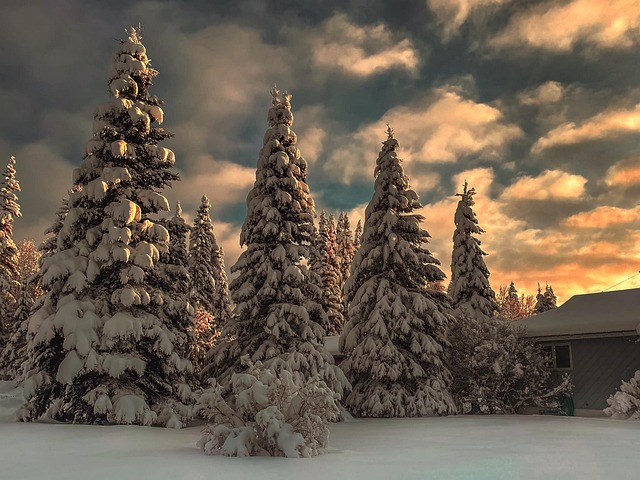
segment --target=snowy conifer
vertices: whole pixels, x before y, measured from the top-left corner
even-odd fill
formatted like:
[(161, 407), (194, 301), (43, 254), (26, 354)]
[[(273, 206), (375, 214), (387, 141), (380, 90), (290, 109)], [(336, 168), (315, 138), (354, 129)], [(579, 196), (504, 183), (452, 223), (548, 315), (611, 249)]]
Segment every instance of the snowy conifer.
[[(51, 226), (46, 229), (44, 233), (46, 236), (45, 240), (37, 247), (43, 258), (51, 256), (58, 250), (58, 235), (64, 224), (67, 215), (69, 211), (69, 197), (64, 197), (58, 210), (55, 218)], [(74, 191), (69, 191), (70, 196)]]
[(535, 313), (541, 313), (545, 311), (546, 311), (545, 299), (544, 294), (543, 295), (539, 282), (538, 285), (538, 292), (536, 296)]
[(180, 355), (177, 346), (185, 339), (184, 325), (175, 323), (165, 313), (173, 298), (152, 278), (161, 254), (167, 251), (169, 238), (166, 228), (152, 221), (149, 216), (170, 208), (161, 190), (179, 177), (172, 171), (174, 153), (157, 144), (171, 135), (155, 125), (163, 121), (161, 102), (148, 91), (156, 72), (150, 66), (139, 28), (132, 28), (114, 56), (108, 79), (113, 100), (98, 107), (94, 118), (93, 137), (89, 140), (81, 166), (74, 171), (75, 192), (69, 197), (69, 209), (57, 239), (57, 252), (43, 260), (41, 283), (50, 290), (29, 322), (29, 352), (33, 359), (23, 387), (27, 403), (21, 414), (22, 420), (34, 420), (45, 414), (57, 420), (79, 423), (159, 424), (179, 428), (189, 416), (189, 389), (185, 384), (185, 374), (192, 368), (191, 363)]
[(16, 192), (20, 192), (20, 187), (16, 178), (15, 163), (15, 157), (11, 156), (9, 160), (0, 185), (0, 348), (4, 347), (12, 330), (12, 326), (14, 322), (13, 315), (15, 309), (19, 287), (19, 282), (16, 263), (17, 259), (17, 248), (13, 240), (13, 222), (16, 218), (21, 216), (20, 208), (17, 202)]
[(324, 210), (320, 215), (318, 232), (315, 243), (315, 253), (310, 269), (319, 277), (321, 290), (320, 303), (327, 314), (327, 322), (323, 325), (326, 335), (339, 335), (344, 325), (342, 294), (342, 289), (340, 283), (339, 265), (336, 249), (336, 243), (335, 226), (332, 221), (332, 216), (327, 219)]
[(255, 183), (247, 198), (247, 215), (241, 231), (241, 243), (246, 249), (231, 270), (238, 274), (230, 286), (232, 300), (236, 305), (235, 314), (223, 330), (223, 340), (212, 348), (212, 364), (206, 369), (219, 383), (225, 392), (230, 392), (233, 373), (245, 373), (248, 367), (242, 359), (246, 355), (251, 363), (260, 362), (277, 376), (285, 370), (292, 372), (294, 382), (301, 387), (315, 377), (325, 382), (331, 390), (341, 395), (348, 383), (323, 345), (324, 330), (322, 326), (326, 321), (326, 314), (316, 300), (321, 294), (304, 260), (308, 261), (313, 232), (314, 204), (306, 182), (307, 165), (296, 145), (297, 137), (291, 128), (293, 121), (289, 93), (281, 94), (275, 87), (272, 91), (273, 105), (268, 114), (268, 126), (258, 160)]
[[(187, 235), (190, 229), (182, 217), (182, 209), (178, 200), (174, 215), (170, 218), (158, 222), (169, 231), (169, 248), (160, 254), (156, 267), (150, 273), (150, 282), (155, 283), (155, 287), (166, 293), (164, 295), (167, 300), (163, 304), (165, 314), (172, 324), (177, 326), (181, 334), (174, 343), (174, 349), (182, 357), (190, 359), (195, 368), (196, 366), (191, 355), (194, 342), (194, 318), (195, 312), (189, 301), (190, 285), (190, 280), (188, 268), (187, 241)], [(187, 375), (187, 379), (192, 383), (191, 375)]]
[(354, 233), (353, 245), (354, 247), (354, 256), (357, 251), (360, 248), (361, 244), (363, 231), (362, 222), (361, 220), (358, 220)]
[(337, 258), (338, 259), (340, 288), (343, 307), (342, 312), (343, 318), (347, 318), (347, 305), (344, 299), (343, 290), (344, 292), (344, 285), (349, 276), (351, 265), (355, 251), (353, 236), (350, 223), (349, 218), (346, 212), (342, 212), (339, 216), (336, 228)]
[(0, 372), (8, 379), (14, 380), (20, 378), (22, 373), (22, 366), (26, 359), (26, 352), (28, 319), (36, 299), (43, 293), (38, 284), (38, 273), (41, 255), (32, 240), (23, 240), (17, 244), (16, 267), (17, 277), (19, 281), (19, 286), (16, 292), (17, 303), (11, 320), (8, 324), (8, 339), (4, 349), (0, 350)]
[(340, 280), (342, 286), (344, 284), (349, 276), (351, 265), (355, 251), (352, 231), (348, 216), (346, 212), (343, 212), (339, 215), (336, 227), (337, 256), (340, 270)]
[(362, 245), (354, 257), (351, 273), (346, 285), (346, 293), (349, 304), (349, 320), (340, 338), (341, 349), (347, 357), (341, 365), (353, 386), (353, 390), (346, 400), (347, 409), (355, 415), (373, 417), (391, 417), (441, 415), (455, 413), (456, 409), (450, 393), (451, 377), (443, 362), (447, 345), (446, 335), (448, 324), (452, 319), (447, 313), (446, 296), (427, 289), (427, 284), (444, 278), (437, 261), (425, 247), (429, 233), (420, 227), (424, 217), (414, 212), (421, 207), (416, 193), (411, 189), (397, 154), (398, 144), (390, 127), (375, 167), (375, 191), (366, 211)]
[(192, 300), (197, 309), (203, 309), (210, 314), (216, 325), (212, 325), (212, 332), (217, 331), (230, 315), (230, 304), (227, 291), (223, 256), (216, 240), (210, 215), (210, 204), (207, 196), (203, 195), (192, 229), (190, 239), (189, 257), (192, 285)]
[(607, 399), (609, 406), (604, 411), (605, 414), (614, 418), (623, 419), (629, 419), (640, 420), (640, 371), (639, 369), (629, 381), (623, 381), (618, 391)]
[(27, 338), (28, 320), (34, 304), (34, 299), (32, 295), (33, 286), (31, 282), (35, 277), (31, 279), (23, 279), (20, 288), (16, 306), (13, 317), (13, 321), (14, 327), (5, 347), (0, 354), (0, 376), (5, 379), (14, 381), (23, 379), (24, 369), (23, 365), (27, 359)]
[(545, 306), (545, 311), (550, 310), (557, 308), (557, 298), (551, 286), (552, 285), (547, 284), (545, 290), (544, 296)]
[(481, 242), (475, 236), (485, 232), (479, 226), (476, 216), (473, 210), (475, 189), (469, 189), (465, 180), (463, 194), (456, 194), (460, 197), (454, 217), (455, 229), (453, 237), (453, 250), (451, 266), (451, 281), (449, 287), (449, 294), (452, 300), (452, 307), (458, 310), (465, 309), (471, 314), (479, 317), (492, 318), (499, 309), (495, 298), (495, 294), (489, 283), (489, 271), (482, 257), (487, 254), (480, 247)]

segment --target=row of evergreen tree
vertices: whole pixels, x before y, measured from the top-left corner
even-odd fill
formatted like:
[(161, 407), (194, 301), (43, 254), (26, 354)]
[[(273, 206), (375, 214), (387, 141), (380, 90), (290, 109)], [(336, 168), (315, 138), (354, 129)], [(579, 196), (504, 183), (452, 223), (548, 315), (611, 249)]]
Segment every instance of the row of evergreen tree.
[[(501, 318), (477, 235), (482, 233), (472, 209), (474, 191), (465, 187), (456, 211), (451, 283), (447, 294), (438, 287), (446, 277), (429, 249), (418, 195), (412, 190), (398, 154), (399, 144), (390, 126), (376, 163), (374, 195), (366, 210), (363, 228), (352, 239), (348, 217), (342, 214), (336, 223), (322, 214), (316, 232), (314, 203), (307, 182), (308, 166), (300, 152), (292, 126), (291, 95), (274, 88), (254, 184), (247, 198), (247, 212), (239, 242), (246, 248), (230, 271), (235, 275), (227, 290), (222, 251), (214, 239), (206, 196), (191, 230), (181, 217), (179, 205), (172, 219), (158, 219), (170, 206), (161, 191), (179, 179), (173, 171), (174, 153), (159, 144), (171, 134), (158, 126), (164, 118), (160, 100), (148, 92), (156, 72), (150, 65), (139, 29), (132, 28), (114, 57), (108, 81), (113, 101), (98, 106), (82, 164), (74, 171), (72, 190), (51, 228), (36, 282), (43, 292), (27, 319), (19, 324), (25, 339), (20, 361), (26, 405), (18, 415), (27, 422), (44, 416), (70, 422), (184, 426), (197, 411), (211, 422), (199, 444), (206, 453), (306, 456), (320, 453), (328, 443), (327, 424), (350, 412), (361, 417), (443, 415), (459, 412), (513, 412), (528, 403), (557, 405), (557, 395), (568, 389), (568, 380), (553, 383), (542, 351)], [(202, 311), (221, 332), (201, 365), (193, 353), (196, 311)], [(338, 367), (323, 344), (327, 333), (339, 333), (344, 362)]]

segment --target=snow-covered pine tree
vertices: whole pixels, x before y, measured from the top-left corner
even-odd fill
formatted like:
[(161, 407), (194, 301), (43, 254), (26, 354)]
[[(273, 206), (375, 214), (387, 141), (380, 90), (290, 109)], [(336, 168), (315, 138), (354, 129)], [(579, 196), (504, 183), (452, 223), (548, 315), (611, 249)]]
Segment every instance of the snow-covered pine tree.
[(46, 414), (57, 420), (79, 423), (162, 424), (171, 427), (180, 427), (189, 416), (187, 405), (189, 390), (185, 383), (185, 375), (192, 367), (189, 361), (180, 356), (174, 343), (185, 335), (183, 325), (176, 325), (164, 312), (172, 298), (149, 278), (169, 240), (167, 229), (151, 221), (149, 216), (170, 208), (161, 190), (179, 177), (173, 172), (174, 153), (158, 144), (171, 135), (155, 125), (163, 120), (162, 102), (148, 91), (157, 72), (150, 66), (140, 29), (132, 28), (114, 56), (108, 79), (113, 101), (98, 106), (94, 119), (92, 139), (88, 141), (82, 165), (73, 172), (76, 191), (69, 197), (69, 209), (57, 239), (57, 252), (43, 260), (42, 283), (49, 289), (40, 307), (30, 319), (29, 334), (33, 334), (28, 347), (33, 360), (23, 387), (27, 402), (21, 413), (22, 420), (34, 420)]
[(16, 307), (14, 312), (13, 321), (14, 327), (5, 347), (0, 354), (0, 377), (8, 380), (19, 381), (22, 379), (24, 372), (23, 364), (27, 358), (27, 338), (28, 320), (34, 304), (34, 299), (32, 295), (33, 287), (31, 281), (35, 279), (35, 276), (31, 278), (24, 278), (21, 283)]
[(375, 417), (394, 417), (455, 414), (456, 409), (450, 393), (451, 375), (444, 363), (448, 324), (452, 319), (447, 312), (446, 296), (428, 289), (426, 284), (444, 279), (438, 262), (425, 247), (430, 234), (420, 227), (424, 217), (414, 212), (421, 206), (397, 155), (398, 143), (390, 126), (375, 168), (375, 191), (366, 211), (362, 245), (356, 254), (346, 288), (347, 300), (349, 304), (349, 320), (340, 338), (341, 349), (346, 356), (341, 366), (354, 388), (346, 400), (347, 409), (356, 416)]
[(344, 299), (343, 290), (344, 292), (344, 285), (348, 277), (355, 252), (354, 241), (349, 218), (346, 212), (343, 212), (339, 215), (336, 227), (337, 258), (338, 262), (340, 278), (339, 277), (342, 302), (343, 306), (342, 311), (343, 318), (347, 318), (347, 305)]
[(353, 245), (354, 247), (354, 256), (357, 251), (361, 246), (363, 230), (362, 221), (358, 220), (354, 233)]
[[(190, 228), (182, 217), (182, 211), (179, 200), (177, 201), (174, 216), (157, 222), (165, 227), (169, 233), (169, 248), (160, 254), (157, 264), (148, 274), (150, 283), (161, 292), (165, 299), (163, 303), (164, 313), (172, 325), (177, 325), (180, 335), (176, 335), (174, 342), (174, 350), (183, 358), (189, 358), (196, 372), (198, 367), (191, 355), (194, 342), (194, 318), (195, 312), (189, 301), (190, 285), (190, 280), (188, 268), (187, 237)], [(189, 384), (195, 386), (195, 378), (189, 371), (185, 376)]]
[(247, 198), (247, 215), (241, 231), (241, 243), (247, 247), (230, 271), (238, 273), (230, 286), (232, 300), (236, 305), (235, 314), (223, 330), (223, 340), (212, 348), (211, 364), (205, 370), (218, 380), (225, 393), (230, 393), (232, 374), (245, 372), (248, 367), (243, 357), (254, 363), (260, 362), (278, 377), (286, 370), (291, 372), (295, 383), (302, 386), (315, 377), (326, 382), (331, 390), (341, 395), (348, 384), (342, 372), (334, 365), (333, 358), (323, 346), (324, 330), (322, 326), (326, 321), (326, 314), (316, 300), (320, 297), (320, 290), (306, 265), (313, 237), (314, 203), (306, 183), (307, 165), (296, 145), (297, 137), (291, 128), (293, 121), (289, 93), (281, 94), (275, 87), (272, 91), (272, 106), (268, 115), (269, 127), (265, 134), (257, 165), (256, 180)]
[(212, 262), (215, 275), (215, 282), (214, 301), (216, 306), (214, 319), (218, 329), (218, 335), (222, 330), (224, 326), (232, 316), (232, 308), (228, 281), (226, 273), (223, 247), (220, 245), (213, 252)]
[(191, 299), (197, 310), (204, 310), (212, 320), (211, 331), (212, 338), (218, 334), (231, 315), (231, 303), (229, 299), (229, 291), (227, 283), (227, 275), (224, 270), (224, 255), (216, 240), (209, 212), (211, 205), (207, 196), (203, 195), (193, 226), (189, 240), (189, 261), (191, 276)]
[(538, 289), (536, 297), (536, 301), (534, 309), (535, 309), (535, 313), (541, 313), (545, 311), (546, 311), (545, 298), (540, 286), (540, 283), (538, 283)]
[(19, 183), (16, 178), (15, 157), (11, 156), (4, 172), (0, 186), (0, 349), (4, 348), (13, 329), (14, 320), (13, 315), (16, 305), (19, 288), (19, 282), (16, 263), (17, 259), (17, 248), (13, 240), (13, 222), (16, 218), (21, 216), (20, 208), (17, 202), (16, 192), (20, 191)]
[(550, 284), (546, 284), (545, 292), (543, 296), (544, 296), (545, 306), (545, 311), (550, 310), (557, 308), (557, 298)]
[[(44, 241), (38, 246), (38, 250), (41, 254), (42, 258), (48, 257), (54, 254), (58, 249), (58, 235), (64, 224), (67, 215), (69, 211), (69, 197), (64, 197), (58, 210), (55, 218), (51, 226), (46, 229), (44, 233), (46, 237)], [(71, 190), (67, 193), (70, 195), (75, 192)]]
[(355, 251), (353, 236), (350, 223), (349, 218), (346, 212), (343, 212), (339, 215), (336, 227), (337, 259), (338, 258), (341, 285), (343, 286), (349, 276), (351, 265)]
[(483, 258), (487, 254), (480, 248), (481, 242), (476, 236), (485, 232), (479, 227), (477, 218), (473, 210), (475, 190), (474, 188), (468, 189), (468, 185), (465, 180), (462, 194), (456, 194), (460, 197), (454, 217), (455, 230), (453, 237), (453, 249), (451, 265), (451, 281), (449, 285), (449, 294), (452, 300), (452, 307), (459, 311), (463, 309), (468, 310), (468, 314), (481, 318), (490, 318), (494, 317), (499, 308), (495, 298), (495, 293), (490, 286), (489, 279), (490, 273)]
[(332, 222), (332, 217), (327, 218), (323, 209), (320, 216), (318, 232), (315, 243), (315, 253), (310, 266), (312, 271), (319, 277), (321, 290), (320, 303), (327, 314), (327, 322), (323, 325), (326, 335), (339, 335), (344, 325), (342, 294), (336, 249), (335, 227)]
[(14, 380), (20, 377), (22, 363), (26, 358), (26, 333), (28, 326), (28, 319), (36, 299), (42, 294), (37, 281), (41, 255), (32, 240), (23, 240), (17, 244), (16, 265), (16, 270), (19, 286), (15, 294), (17, 302), (12, 321), (8, 325), (8, 339), (4, 349), (0, 350), (0, 372), (7, 379)]

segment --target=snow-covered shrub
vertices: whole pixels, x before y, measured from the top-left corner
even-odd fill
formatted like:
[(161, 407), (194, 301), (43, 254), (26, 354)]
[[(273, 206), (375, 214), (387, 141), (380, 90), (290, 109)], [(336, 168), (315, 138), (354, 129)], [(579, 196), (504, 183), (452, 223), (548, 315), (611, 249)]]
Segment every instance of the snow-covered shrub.
[(571, 384), (567, 375), (556, 381), (547, 365), (548, 360), (542, 348), (523, 336), (522, 330), (507, 321), (484, 317), (479, 319), (473, 315), (461, 313), (456, 320), (450, 339), (452, 346), (450, 362), (454, 380), (453, 391), (460, 413), (473, 414), (516, 413), (523, 407), (531, 405), (547, 408), (560, 408), (559, 397), (571, 390)]
[(337, 420), (339, 415), (338, 396), (318, 376), (301, 387), (289, 369), (282, 369), (277, 374), (258, 362), (250, 366), (247, 373), (232, 375), (232, 394), (230, 399), (225, 400), (220, 385), (216, 384), (204, 391), (196, 408), (210, 422), (197, 444), (205, 453), (211, 455), (240, 456), (261, 455), (295, 457), (307, 457), (319, 455), (328, 445), (329, 434), (328, 422)]
[(607, 399), (608, 407), (603, 410), (605, 414), (614, 418), (621, 419), (631, 419), (640, 420), (640, 371), (639, 369), (629, 381), (623, 381), (618, 391)]

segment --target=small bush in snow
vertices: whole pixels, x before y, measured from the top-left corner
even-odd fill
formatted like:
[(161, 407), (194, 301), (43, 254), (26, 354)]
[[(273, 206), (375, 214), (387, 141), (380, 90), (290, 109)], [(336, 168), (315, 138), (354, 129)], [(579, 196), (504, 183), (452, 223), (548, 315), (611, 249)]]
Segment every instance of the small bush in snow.
[(640, 370), (638, 370), (628, 382), (623, 381), (618, 391), (607, 399), (608, 407), (604, 409), (604, 413), (614, 418), (621, 419), (631, 419), (640, 420)]
[(302, 386), (296, 383), (291, 372), (282, 369), (277, 375), (258, 362), (244, 374), (233, 374), (232, 379), (233, 393), (228, 401), (223, 398), (221, 386), (215, 384), (203, 393), (197, 406), (201, 415), (210, 421), (197, 445), (208, 455), (242, 456), (264, 455), (269, 456), (306, 457), (319, 455), (328, 445), (329, 434), (328, 422), (337, 420), (339, 416), (338, 396), (319, 377)]

